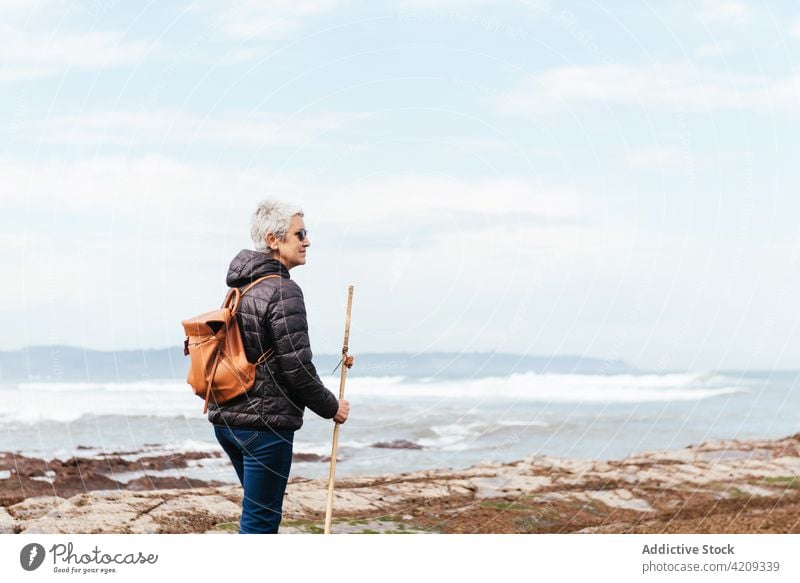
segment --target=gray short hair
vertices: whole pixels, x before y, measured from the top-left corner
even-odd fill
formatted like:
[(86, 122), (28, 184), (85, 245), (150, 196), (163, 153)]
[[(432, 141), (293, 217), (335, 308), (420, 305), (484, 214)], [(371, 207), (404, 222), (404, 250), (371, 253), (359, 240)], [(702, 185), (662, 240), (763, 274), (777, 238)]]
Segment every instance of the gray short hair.
[(265, 239), (268, 233), (272, 233), (281, 240), (285, 238), (293, 216), (297, 215), (304, 216), (302, 209), (291, 204), (269, 199), (260, 202), (252, 215), (250, 233), (256, 251), (270, 252)]

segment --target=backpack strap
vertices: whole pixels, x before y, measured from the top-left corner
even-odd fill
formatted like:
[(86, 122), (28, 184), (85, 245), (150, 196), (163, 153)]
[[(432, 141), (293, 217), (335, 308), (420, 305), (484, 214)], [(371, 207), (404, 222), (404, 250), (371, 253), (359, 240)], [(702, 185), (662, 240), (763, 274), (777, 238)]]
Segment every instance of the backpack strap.
[(269, 275), (264, 276), (254, 281), (241, 290), (241, 296), (245, 295), (249, 290), (259, 283), (269, 278), (279, 278), (283, 276), (276, 274)]
[(270, 275), (264, 276), (252, 282), (244, 288), (240, 288), (236, 287), (230, 288), (222, 304), (221, 308), (230, 308), (232, 316), (237, 313), (241, 299), (253, 287), (262, 281), (269, 278), (282, 277), (277, 274)]
[(220, 350), (221, 344), (217, 347), (214, 359), (212, 369), (209, 376), (206, 378), (207, 384), (203, 414), (205, 415), (208, 410), (208, 406), (211, 394), (212, 385), (214, 376), (215, 376), (219, 361)]

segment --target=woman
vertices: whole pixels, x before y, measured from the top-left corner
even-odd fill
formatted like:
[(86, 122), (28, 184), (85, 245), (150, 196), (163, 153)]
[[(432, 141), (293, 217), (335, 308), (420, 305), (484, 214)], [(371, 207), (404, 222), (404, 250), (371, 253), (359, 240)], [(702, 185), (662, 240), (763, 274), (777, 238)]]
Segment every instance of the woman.
[(312, 362), (303, 294), (299, 286), (290, 279), (289, 270), (305, 263), (310, 241), (301, 210), (279, 202), (267, 200), (260, 203), (252, 216), (251, 236), (256, 250), (241, 250), (230, 264), (227, 276), (227, 286), (240, 288), (265, 275), (278, 275), (257, 284), (242, 297), (237, 316), (248, 360), (257, 364), (255, 384), (248, 392), (221, 405), (209, 404), (209, 421), (214, 424), (216, 438), (230, 458), (244, 491), (240, 533), (277, 533), (281, 518), (283, 498), (292, 459), (293, 435), (302, 425), (305, 406), (324, 418), (344, 423), (349, 415), (349, 403), (343, 399), (339, 401), (322, 383)]

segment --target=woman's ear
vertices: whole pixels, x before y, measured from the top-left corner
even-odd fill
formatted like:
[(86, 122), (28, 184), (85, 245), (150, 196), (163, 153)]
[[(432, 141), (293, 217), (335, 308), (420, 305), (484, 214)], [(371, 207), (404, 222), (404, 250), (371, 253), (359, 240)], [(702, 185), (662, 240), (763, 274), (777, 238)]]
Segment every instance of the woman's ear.
[(268, 233), (265, 238), (267, 246), (270, 251), (274, 251), (278, 249), (278, 238), (272, 233)]

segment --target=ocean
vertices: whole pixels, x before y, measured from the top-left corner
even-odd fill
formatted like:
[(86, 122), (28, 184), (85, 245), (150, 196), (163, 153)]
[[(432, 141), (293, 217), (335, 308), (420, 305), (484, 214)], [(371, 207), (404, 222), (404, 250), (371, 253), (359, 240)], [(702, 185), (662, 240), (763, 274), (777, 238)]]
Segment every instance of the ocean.
[[(543, 374), (531, 373), (456, 379), (348, 375), (346, 397), (351, 403), (351, 418), (340, 429), (337, 476), (392, 473), (448, 468), (461, 469), (482, 461), (508, 462), (539, 454), (586, 459), (618, 459), (639, 451), (674, 449), (712, 439), (776, 438), (798, 433), (799, 372), (721, 372), (614, 374)], [(0, 450), (49, 459), (92, 456), (115, 452), (131, 457), (218, 450), (212, 427), (202, 414), (202, 403), (182, 380), (118, 383), (27, 382), (3, 387), (0, 414)], [(333, 424), (307, 411), (303, 428), (296, 434), (294, 452), (329, 456)], [(179, 473), (194, 478), (234, 483), (237, 479), (225, 457), (201, 461)], [(329, 464), (317, 461), (293, 462), (291, 477), (327, 478)], [(374, 444), (402, 440), (415, 444), (420, 448), (377, 448)], [(339, 376), (322, 377), (327, 387), (338, 393)], [(140, 476), (114, 476), (121, 481)]]

